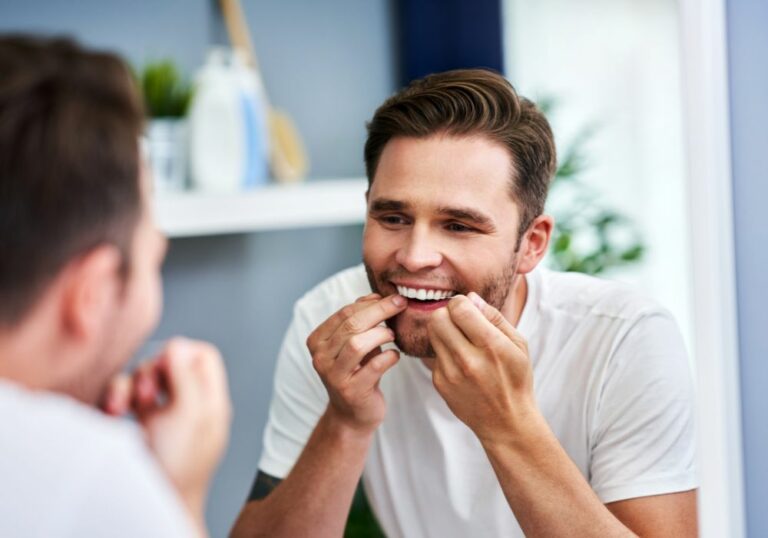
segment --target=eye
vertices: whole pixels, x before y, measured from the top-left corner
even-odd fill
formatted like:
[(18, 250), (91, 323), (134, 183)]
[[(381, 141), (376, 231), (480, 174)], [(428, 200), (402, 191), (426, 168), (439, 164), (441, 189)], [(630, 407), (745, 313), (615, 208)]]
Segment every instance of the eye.
[(390, 214), (377, 217), (377, 220), (381, 223), (388, 226), (400, 226), (405, 225), (408, 223), (406, 218), (401, 215), (397, 214)]
[(445, 225), (448, 231), (460, 233), (474, 232), (475, 229), (461, 223), (457, 222), (451, 222)]

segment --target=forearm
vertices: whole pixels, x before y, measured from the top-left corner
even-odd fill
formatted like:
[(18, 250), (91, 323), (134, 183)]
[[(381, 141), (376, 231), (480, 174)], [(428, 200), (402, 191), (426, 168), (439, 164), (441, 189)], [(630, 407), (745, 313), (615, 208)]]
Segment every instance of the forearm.
[(537, 411), (531, 413), (523, 426), (514, 432), (492, 440), (483, 441), (483, 445), (500, 483), (509, 504), (526, 536), (537, 537), (579, 536), (610, 537), (636, 536), (617, 519), (598, 498), (552, 432), (543, 417)]
[(366, 457), (372, 438), (372, 433), (357, 432), (346, 426), (328, 409), (320, 419), (304, 450), (289, 475), (263, 500), (249, 502), (242, 511), (232, 531), (232, 536), (236, 538), (243, 537), (268, 536), (272, 537), (289, 536), (337, 537), (342, 536), (356, 486), (362, 473)]

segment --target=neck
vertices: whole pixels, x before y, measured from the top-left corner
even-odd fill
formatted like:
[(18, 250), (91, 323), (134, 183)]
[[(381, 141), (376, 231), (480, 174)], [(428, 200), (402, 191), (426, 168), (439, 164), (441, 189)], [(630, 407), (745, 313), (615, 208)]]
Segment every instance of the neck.
[(32, 390), (49, 390), (53, 383), (47, 361), (43, 361), (41, 342), (26, 337), (24, 327), (19, 330), (13, 329), (0, 332), (0, 377), (16, 383)]
[(526, 276), (519, 274), (514, 277), (512, 287), (507, 299), (500, 311), (512, 325), (517, 326), (527, 301), (528, 288)]
[(34, 316), (15, 326), (0, 329), (0, 377), (34, 391), (45, 391), (66, 394), (85, 402), (80, 392), (81, 376), (74, 375), (74, 368), (78, 367), (78, 359), (77, 350), (50, 330), (50, 324)]

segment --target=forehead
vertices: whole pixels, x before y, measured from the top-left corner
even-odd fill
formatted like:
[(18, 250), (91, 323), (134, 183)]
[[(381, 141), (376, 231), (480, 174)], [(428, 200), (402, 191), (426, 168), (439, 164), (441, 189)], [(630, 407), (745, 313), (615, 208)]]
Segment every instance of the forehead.
[(509, 211), (509, 205), (515, 206), (510, 193), (510, 180), (513, 168), (512, 160), (507, 150), (502, 145), (483, 136), (464, 136), (436, 135), (425, 138), (398, 137), (389, 141), (382, 152), (371, 188), (370, 198), (384, 197), (390, 199), (406, 201), (413, 204), (429, 204), (434, 206), (475, 205), (487, 211)]

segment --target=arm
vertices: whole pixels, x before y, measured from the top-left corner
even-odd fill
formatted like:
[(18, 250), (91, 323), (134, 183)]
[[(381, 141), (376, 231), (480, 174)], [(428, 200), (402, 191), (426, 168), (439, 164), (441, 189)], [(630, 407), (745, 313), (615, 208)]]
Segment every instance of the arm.
[(696, 492), (692, 491), (631, 499), (603, 505), (595, 493), (565, 452), (540, 415), (536, 413), (514, 433), (516, 438), (501, 439), (495, 442), (485, 442), (484, 446), (509, 503), (527, 536), (602, 536), (697, 536)]
[(270, 482), (275, 484), (267, 495), (258, 500), (250, 500), (242, 510), (231, 533), (232, 537), (279, 536), (342, 536), (356, 486), (362, 471), (372, 434), (360, 434), (347, 428), (333, 417), (333, 413), (326, 412), (320, 420), (295, 466), (285, 480), (279, 481), (260, 472), (255, 485), (263, 495), (270, 486)]
[[(398, 313), (403, 307), (396, 298), (370, 295), (339, 311), (313, 331), (307, 341), (313, 364), (328, 391), (329, 403), (291, 471), (266, 497), (248, 502), (241, 512), (232, 531), (233, 537), (274, 536), (341, 536), (374, 432), (385, 415), (385, 404), (378, 383), (382, 375), (398, 361), (399, 355), (394, 349), (382, 352), (380, 346), (394, 339), (393, 332), (379, 325), (386, 319)], [(260, 491), (268, 479), (262, 477), (262, 483), (257, 485)]]
[(650, 496), (609, 503), (606, 506), (613, 514), (636, 533), (641, 536), (667, 536), (680, 537), (689, 536), (694, 537), (698, 536), (697, 499), (697, 492), (694, 490), (684, 492)]
[[(431, 341), (438, 355), (433, 375), (434, 384), (453, 412), (476, 433), (487, 454), (510, 506), (527, 536), (631, 536), (635, 533), (651, 536), (694, 536), (696, 532), (695, 515), (695, 492), (636, 499), (604, 505), (559, 443), (536, 406), (533, 394), (533, 382), (526, 342), (500, 313), (474, 294), (469, 297), (457, 297), (446, 308), (434, 312), (429, 326)], [(645, 519), (639, 515), (645, 509), (652, 510), (653, 518)], [(686, 508), (681, 518), (680, 507)]]

